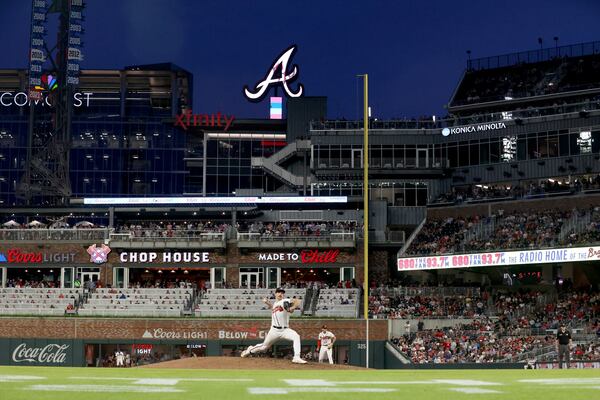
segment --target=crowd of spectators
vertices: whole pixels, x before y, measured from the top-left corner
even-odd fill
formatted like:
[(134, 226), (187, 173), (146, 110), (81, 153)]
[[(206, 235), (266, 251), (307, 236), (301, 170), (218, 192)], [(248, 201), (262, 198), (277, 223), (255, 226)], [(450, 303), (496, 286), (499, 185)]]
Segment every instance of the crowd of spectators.
[(428, 220), (405, 252), (406, 255), (416, 255), (421, 256), (470, 252), (516, 249), (535, 249), (562, 246), (571, 246), (584, 245), (600, 241), (600, 207), (593, 207), (589, 209), (575, 209), (568, 211), (552, 209), (505, 213), (502, 209), (490, 217), (473, 216), (467, 217), (454, 217)]
[(392, 297), (381, 294), (374, 295), (373, 292), (369, 298), (369, 312), (370, 316), (378, 319), (385, 318), (390, 319), (423, 318), (468, 318), (477, 317), (485, 314), (487, 309), (486, 300), (478, 297), (474, 298), (466, 296), (444, 297), (431, 297), (418, 295), (414, 296), (404, 296)]
[(522, 62), (499, 68), (469, 70), (463, 79), (453, 100), (453, 105), (470, 104), (498, 100), (544, 95), (588, 88), (597, 87), (600, 83), (597, 77), (600, 66), (598, 56), (594, 54), (576, 58), (558, 57), (542, 62), (531, 64)]
[(195, 289), (199, 288), (197, 282), (190, 280), (176, 279), (178, 278), (170, 279), (167, 278), (163, 279), (142, 279), (134, 280), (129, 282), (129, 288), (134, 289), (177, 289), (177, 288), (184, 289)]
[(520, 212), (504, 215), (501, 213), (495, 217), (494, 231), (488, 236), (480, 239), (474, 238), (464, 243), (463, 251), (474, 251), (498, 249), (524, 249), (546, 247), (557, 245), (562, 226), (571, 216), (571, 211), (549, 210), (535, 211)]
[[(518, 330), (508, 332), (499, 327), (500, 323), (483, 318), (470, 323), (451, 328), (428, 330), (420, 330), (414, 334), (408, 334), (392, 338), (392, 343), (414, 363), (483, 363), (515, 361), (517, 357), (534, 350), (553, 348), (556, 343), (556, 337), (554, 333), (539, 334), (520, 334)], [(572, 360), (600, 360), (600, 346), (597, 341), (589, 339), (583, 342), (577, 343), (571, 348)], [(600, 336), (600, 324), (597, 323), (598, 338)]]
[(443, 204), (448, 203), (457, 204), (487, 200), (509, 200), (533, 198), (537, 198), (552, 194), (571, 194), (583, 191), (595, 190), (600, 189), (600, 175), (594, 176), (585, 176), (557, 179), (551, 179), (540, 181), (523, 182), (517, 185), (492, 185), (478, 184), (461, 187), (461, 186), (454, 187), (449, 191), (438, 196), (431, 204)]
[(600, 241), (600, 207), (594, 207), (589, 210), (589, 222), (587, 223), (582, 231), (578, 232), (572, 229), (564, 240), (564, 243), (570, 246), (584, 245), (590, 243), (595, 243)]
[(258, 233), (264, 238), (287, 236), (323, 236), (331, 233), (344, 232), (355, 232), (358, 228), (356, 221), (344, 221), (288, 222), (284, 221), (278, 222), (265, 222), (261, 221), (247, 222), (242, 221), (238, 223), (238, 232)]
[(189, 237), (197, 236), (202, 233), (224, 233), (229, 229), (229, 225), (224, 223), (219, 223), (208, 221), (189, 222), (185, 221), (173, 222), (152, 222), (147, 221), (143, 222), (136, 222), (119, 226), (115, 229), (117, 233), (127, 233), (133, 237), (139, 238), (152, 237), (158, 238), (163, 237)]
[(431, 219), (426, 222), (415, 239), (405, 253), (411, 255), (419, 255), (442, 254), (456, 252), (461, 250), (460, 246), (465, 237), (465, 235), (473, 225), (479, 222), (480, 217), (474, 216), (475, 217), (461, 218), (463, 217), (440, 219)]
[(392, 342), (414, 363), (418, 364), (429, 363), (488, 363), (502, 361), (512, 358), (524, 353), (552, 344), (556, 341), (551, 335), (543, 336), (498, 336), (494, 331), (492, 322), (487, 319), (467, 325), (460, 325), (454, 328), (448, 328), (418, 332), (414, 335), (409, 335), (393, 338)]
[(493, 295), (494, 310), (497, 315), (506, 316), (514, 316), (516, 317), (521, 316), (525, 313), (532, 312), (534, 307), (538, 306), (538, 301), (543, 298), (541, 292), (537, 290), (521, 290), (516, 292), (498, 292)]
[(60, 281), (53, 281), (41, 279), (39, 280), (28, 280), (20, 278), (11, 278), (13, 279), (8, 279), (6, 283), (6, 287), (13, 288), (60, 288)]

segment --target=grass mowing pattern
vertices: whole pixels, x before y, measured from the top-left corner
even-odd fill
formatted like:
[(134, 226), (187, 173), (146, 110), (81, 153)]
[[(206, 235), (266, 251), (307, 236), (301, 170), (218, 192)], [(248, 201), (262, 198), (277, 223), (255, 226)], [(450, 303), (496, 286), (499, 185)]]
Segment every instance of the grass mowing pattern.
[[(238, 399), (360, 400), (415, 399), (449, 400), (458, 399), (529, 399), (556, 400), (600, 399), (600, 373), (596, 370), (428, 370), (312, 371), (308, 365), (306, 371), (199, 370), (155, 369), (109, 369), (42, 367), (0, 367), (0, 400), (67, 400), (71, 399), (102, 400), (112, 398), (121, 400)], [(360, 392), (373, 389), (381, 392)]]

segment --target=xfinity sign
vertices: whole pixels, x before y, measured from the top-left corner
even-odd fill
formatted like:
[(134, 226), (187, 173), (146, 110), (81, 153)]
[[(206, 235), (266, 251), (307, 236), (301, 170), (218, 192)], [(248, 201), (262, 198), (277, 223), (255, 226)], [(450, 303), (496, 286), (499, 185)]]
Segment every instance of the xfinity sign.
[(446, 137), (451, 135), (460, 134), (481, 132), (490, 131), (501, 129), (505, 129), (507, 125), (503, 122), (497, 122), (495, 123), (490, 123), (474, 125), (444, 128), (442, 130), (442, 135)]

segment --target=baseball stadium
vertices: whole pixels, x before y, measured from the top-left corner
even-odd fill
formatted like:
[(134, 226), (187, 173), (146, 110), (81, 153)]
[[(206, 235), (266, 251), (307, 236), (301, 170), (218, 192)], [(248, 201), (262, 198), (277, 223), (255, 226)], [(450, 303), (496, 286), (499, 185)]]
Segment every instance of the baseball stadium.
[(327, 93), (307, 97), (294, 55), (303, 50), (292, 44), (270, 60), (253, 60), (268, 72), (264, 80), (238, 88), (247, 101), (265, 103), (265, 118), (245, 117), (229, 110), (205, 110), (194, 105), (194, 74), (176, 63), (152, 63), (101, 69), (81, 68), (86, 7), (82, 0), (32, 0), (29, 68), (0, 70), (0, 399), (101, 399), (108, 394), (127, 399), (235, 398), (352, 399), (442, 398), (591, 399), (600, 391), (600, 42), (577, 43), (467, 60), (446, 106), (447, 115), (384, 120), (370, 117), (368, 75), (360, 75), (362, 119), (330, 118)]

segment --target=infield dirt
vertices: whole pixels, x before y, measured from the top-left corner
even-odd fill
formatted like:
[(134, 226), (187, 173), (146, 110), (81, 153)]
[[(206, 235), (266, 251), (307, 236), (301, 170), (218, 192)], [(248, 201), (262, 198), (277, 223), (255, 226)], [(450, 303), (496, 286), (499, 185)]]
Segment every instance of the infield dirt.
[(162, 362), (143, 366), (139, 368), (161, 368), (184, 369), (229, 369), (252, 370), (313, 370), (317, 369), (322, 370), (359, 370), (364, 368), (354, 366), (342, 365), (331, 365), (324, 363), (310, 362), (306, 364), (295, 364), (288, 360), (271, 358), (255, 357), (244, 358), (236, 357), (196, 357)]

